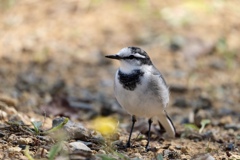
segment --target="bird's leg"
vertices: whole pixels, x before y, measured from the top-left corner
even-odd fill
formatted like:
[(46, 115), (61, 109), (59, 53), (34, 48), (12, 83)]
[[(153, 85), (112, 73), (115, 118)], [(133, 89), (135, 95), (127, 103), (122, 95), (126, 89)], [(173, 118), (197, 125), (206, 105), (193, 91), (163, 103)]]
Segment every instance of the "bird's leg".
[(135, 122), (136, 122), (136, 118), (134, 114), (132, 117), (132, 125), (131, 130), (129, 136), (128, 142), (127, 142), (126, 146), (128, 149), (131, 145), (130, 146), (131, 137), (134, 126)]
[(153, 121), (151, 120), (153, 119), (149, 119), (148, 122), (149, 126), (148, 135), (148, 139), (145, 149), (146, 147), (147, 152), (148, 150), (148, 148), (150, 139), (150, 135), (151, 125)]

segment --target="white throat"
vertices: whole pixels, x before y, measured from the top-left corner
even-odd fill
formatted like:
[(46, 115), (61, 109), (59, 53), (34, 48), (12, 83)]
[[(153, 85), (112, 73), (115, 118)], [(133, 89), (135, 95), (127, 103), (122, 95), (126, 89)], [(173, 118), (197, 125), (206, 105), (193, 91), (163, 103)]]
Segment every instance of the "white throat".
[(122, 72), (126, 73), (130, 73), (134, 70), (139, 69), (141, 69), (141, 66), (138, 66), (132, 65), (124, 61), (121, 61), (120, 64), (120, 68), (119, 68)]
[(121, 64), (119, 68), (121, 71), (127, 74), (132, 72), (134, 70), (142, 70), (144, 72), (151, 72), (152, 70), (152, 65), (144, 65), (138, 66), (132, 65), (126, 62), (122, 61), (120, 62)]

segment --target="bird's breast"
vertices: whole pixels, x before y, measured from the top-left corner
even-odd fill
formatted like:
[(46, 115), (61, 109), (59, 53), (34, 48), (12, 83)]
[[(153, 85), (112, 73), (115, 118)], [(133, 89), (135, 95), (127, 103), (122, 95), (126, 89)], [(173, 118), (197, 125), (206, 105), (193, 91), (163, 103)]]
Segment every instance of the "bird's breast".
[(123, 73), (122, 74), (120, 70), (116, 73), (115, 80), (115, 95), (118, 101), (123, 108), (129, 113), (138, 116), (151, 117), (148, 115), (152, 115), (155, 114), (150, 112), (155, 112), (157, 108), (160, 109), (161, 103), (159, 103), (160, 98), (156, 95), (152, 95), (151, 91), (149, 91), (148, 73), (139, 71), (137, 71), (133, 74), (129, 75), (127, 75)]
[(141, 83), (141, 78), (145, 75), (143, 74), (145, 73), (140, 70), (133, 70), (131, 73), (127, 74), (123, 72), (120, 70), (119, 69), (116, 76), (117, 80), (122, 87), (127, 90), (132, 91), (136, 89), (137, 85), (140, 85)]

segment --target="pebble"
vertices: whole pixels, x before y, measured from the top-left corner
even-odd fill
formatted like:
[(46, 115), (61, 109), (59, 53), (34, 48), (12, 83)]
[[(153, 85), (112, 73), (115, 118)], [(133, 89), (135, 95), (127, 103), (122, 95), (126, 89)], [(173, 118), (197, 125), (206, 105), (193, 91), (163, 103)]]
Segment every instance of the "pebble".
[(222, 70), (226, 68), (226, 64), (224, 60), (220, 59), (215, 59), (215, 58), (210, 62), (209, 66), (214, 69), (218, 70)]
[(191, 104), (191, 106), (197, 109), (211, 109), (212, 107), (212, 102), (209, 98), (201, 96), (199, 97), (197, 98), (199, 99), (194, 100)]
[(167, 149), (163, 151), (163, 154), (165, 158), (172, 159), (180, 159), (180, 154), (179, 153), (175, 151), (171, 151)]
[(172, 145), (168, 147), (170, 148), (168, 148), (170, 151), (174, 151), (175, 150), (173, 146)]
[(107, 153), (103, 150), (101, 148), (98, 152), (98, 154), (105, 154)]
[(195, 155), (192, 157), (192, 160), (215, 160), (214, 156), (213, 158), (209, 153), (205, 154), (201, 154)]
[(173, 103), (173, 107), (174, 106), (181, 108), (185, 108), (189, 106), (189, 104), (185, 98), (183, 97), (178, 97), (180, 98), (176, 98)]
[(134, 158), (140, 158), (141, 160), (142, 156), (140, 153), (136, 153), (133, 155), (137, 157)]
[(3, 138), (5, 135), (5, 133), (1, 132), (0, 133), (0, 138)]
[(240, 124), (225, 124), (224, 127), (224, 129), (228, 129), (226, 130), (233, 129), (235, 131), (240, 130)]
[(189, 149), (187, 147), (183, 147), (182, 146), (181, 151), (183, 154), (188, 154), (189, 153)]
[(202, 134), (203, 139), (210, 140), (215, 140), (215, 139), (214, 135), (212, 131), (208, 131)]
[(9, 106), (11, 106), (16, 107), (18, 103), (18, 101), (17, 100), (10, 97), (6, 95), (0, 95), (0, 101), (3, 102)]
[(11, 107), (7, 107), (9, 108), (5, 108), (7, 109), (5, 110), (7, 114), (12, 115), (17, 114), (18, 113), (15, 108)]
[(233, 143), (229, 143), (225, 146), (225, 150), (228, 151), (233, 151), (234, 149), (235, 148)]
[(81, 142), (72, 142), (70, 143), (69, 144), (69, 145), (72, 151), (79, 150), (87, 151), (91, 151), (92, 150), (83, 143)]
[(141, 140), (141, 144), (142, 146), (146, 146), (147, 142), (147, 140)]
[(227, 124), (231, 124), (232, 122), (232, 117), (230, 116), (225, 116), (220, 119), (220, 124), (224, 125)]
[(80, 123), (75, 123), (69, 120), (67, 124), (64, 125), (63, 129), (67, 132), (70, 137), (70, 138), (79, 140), (83, 140), (83, 141), (88, 139), (89, 137), (90, 139), (90, 135), (88, 130)]
[(188, 90), (187, 86), (173, 84), (171, 85), (170, 85), (169, 89), (170, 87), (170, 92), (181, 93), (186, 93)]
[(0, 110), (1, 121), (2, 120), (7, 120), (7, 113), (4, 111)]
[(102, 143), (104, 140), (104, 139), (100, 132), (99, 132), (92, 130), (91, 132), (90, 130), (90, 135), (92, 142), (98, 143)]
[(13, 152), (19, 152), (23, 149), (17, 146), (15, 147), (10, 147), (9, 146), (8, 151), (12, 153)]
[(17, 140), (17, 136), (15, 134), (11, 134), (8, 138), (9, 141), (12, 142)]
[(22, 150), (25, 150), (26, 146), (27, 145), (20, 145), (22, 144), (18, 145)]
[(181, 150), (182, 146), (177, 145), (176, 147), (175, 145), (175, 149), (180, 150)]
[(23, 138), (21, 137), (17, 140), (18, 144), (25, 145), (32, 144), (33, 142), (32, 138)]

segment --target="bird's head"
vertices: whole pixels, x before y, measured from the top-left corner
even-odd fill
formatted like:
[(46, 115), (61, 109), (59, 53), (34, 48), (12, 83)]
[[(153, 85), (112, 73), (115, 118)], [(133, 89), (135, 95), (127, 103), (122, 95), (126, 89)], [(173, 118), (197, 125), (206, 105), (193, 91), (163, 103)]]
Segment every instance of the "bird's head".
[(140, 48), (136, 47), (128, 47), (121, 49), (117, 54), (113, 55), (107, 55), (106, 58), (114, 59), (119, 60), (121, 64), (120, 69), (129, 70), (138, 69), (142, 67), (143, 66), (147, 65), (151, 65), (152, 63), (149, 56), (148, 55), (145, 51)]

